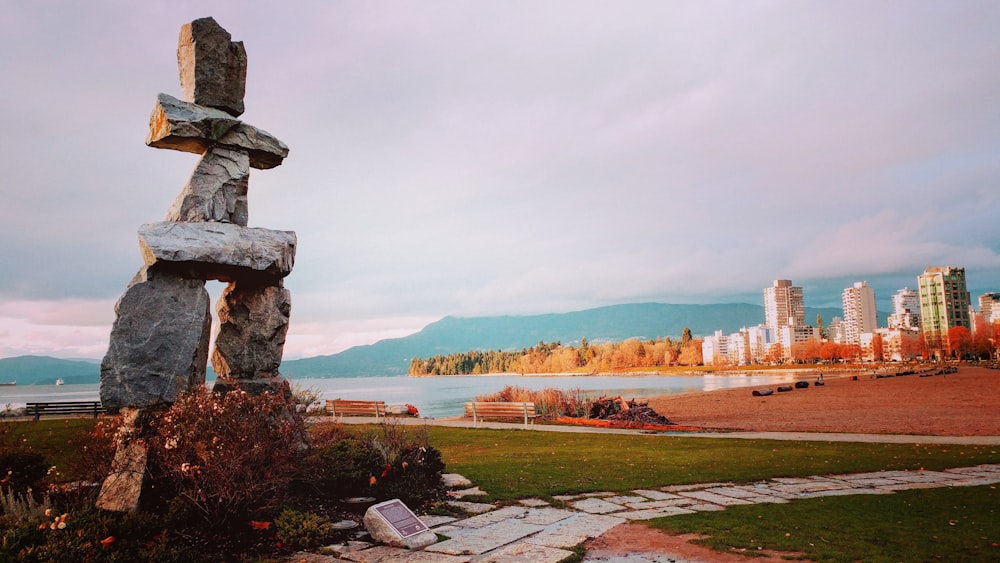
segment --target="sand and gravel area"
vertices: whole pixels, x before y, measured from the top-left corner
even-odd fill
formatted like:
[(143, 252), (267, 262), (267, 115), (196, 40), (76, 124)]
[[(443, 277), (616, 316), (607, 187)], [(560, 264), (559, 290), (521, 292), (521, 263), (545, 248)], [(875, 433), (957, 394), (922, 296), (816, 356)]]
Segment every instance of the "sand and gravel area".
[(649, 406), (676, 424), (716, 430), (791, 432), (830, 432), (956, 436), (1000, 436), (1000, 370), (963, 366), (956, 373), (926, 377), (914, 375), (876, 379), (866, 373), (855, 380), (850, 375), (826, 376), (823, 387), (796, 388), (792, 391), (761, 397), (752, 396), (752, 388), (727, 389), (700, 393), (649, 397)]

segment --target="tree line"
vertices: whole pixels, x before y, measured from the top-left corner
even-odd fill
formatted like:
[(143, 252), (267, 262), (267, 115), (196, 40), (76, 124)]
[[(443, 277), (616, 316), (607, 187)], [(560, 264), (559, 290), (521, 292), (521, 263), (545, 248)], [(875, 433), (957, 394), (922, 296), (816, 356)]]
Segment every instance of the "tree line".
[(564, 345), (559, 341), (548, 343), (540, 341), (537, 345), (517, 351), (490, 350), (486, 351), (474, 351), (412, 359), (409, 368), (409, 375), (470, 375), (508, 373), (561, 373), (575, 371), (604, 372), (622, 371), (637, 368), (676, 365), (698, 365), (702, 363), (702, 340), (692, 338), (690, 330), (685, 328), (680, 339), (676, 340), (666, 337), (644, 340), (634, 338), (619, 342), (608, 342), (592, 344), (584, 337), (578, 346)]

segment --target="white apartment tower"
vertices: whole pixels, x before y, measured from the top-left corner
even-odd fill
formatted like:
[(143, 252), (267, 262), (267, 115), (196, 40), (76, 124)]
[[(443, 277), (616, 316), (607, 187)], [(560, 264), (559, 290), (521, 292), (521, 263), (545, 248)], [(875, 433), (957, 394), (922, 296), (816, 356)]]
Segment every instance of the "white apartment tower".
[(877, 327), (877, 321), (874, 291), (868, 286), (866, 281), (856, 283), (851, 287), (845, 289), (842, 294), (842, 298), (844, 315), (843, 319), (844, 341), (848, 344), (861, 344), (861, 334), (874, 332)]
[(993, 292), (980, 295), (979, 298), (980, 311), (983, 316), (986, 323), (991, 324), (1000, 322), (1000, 293)]
[(784, 326), (806, 326), (802, 287), (792, 285), (791, 280), (775, 280), (772, 286), (764, 289), (764, 299), (766, 326), (776, 333)]
[(920, 329), (920, 301), (917, 291), (909, 288), (902, 288), (892, 297), (893, 311), (888, 320), (888, 327), (892, 330), (901, 330), (914, 331)]

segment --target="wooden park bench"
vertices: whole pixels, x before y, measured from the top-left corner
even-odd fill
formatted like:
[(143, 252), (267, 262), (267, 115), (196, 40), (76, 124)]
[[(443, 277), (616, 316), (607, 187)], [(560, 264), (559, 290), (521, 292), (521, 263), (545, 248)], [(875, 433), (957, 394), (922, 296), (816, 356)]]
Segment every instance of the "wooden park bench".
[(326, 401), (326, 412), (334, 416), (373, 416), (377, 419), (386, 416), (386, 407), (384, 401), (362, 401), (335, 399)]
[(479, 419), (494, 418), (523, 418), (526, 427), (530, 419), (532, 425), (537, 415), (534, 402), (467, 402), (465, 405), (465, 417), (473, 417), (474, 423), (478, 423)]
[(91, 415), (96, 418), (101, 413), (105, 413), (106, 409), (101, 405), (100, 401), (69, 401), (65, 402), (32, 402), (26, 403), (26, 414), (34, 417), (34, 421), (38, 421), (43, 414), (52, 415)]

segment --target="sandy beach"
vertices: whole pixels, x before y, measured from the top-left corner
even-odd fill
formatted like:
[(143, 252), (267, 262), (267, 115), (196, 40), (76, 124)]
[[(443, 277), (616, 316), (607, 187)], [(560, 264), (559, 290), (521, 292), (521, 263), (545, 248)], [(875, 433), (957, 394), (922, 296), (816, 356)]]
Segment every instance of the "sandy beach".
[(754, 398), (751, 388), (717, 390), (711, 392), (649, 397), (649, 405), (676, 424), (716, 430), (833, 432), (956, 436), (1000, 436), (1000, 370), (962, 366), (957, 373), (924, 377), (914, 375), (876, 379), (864, 374), (853, 380), (849, 375), (825, 378), (825, 385)]

